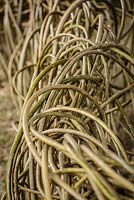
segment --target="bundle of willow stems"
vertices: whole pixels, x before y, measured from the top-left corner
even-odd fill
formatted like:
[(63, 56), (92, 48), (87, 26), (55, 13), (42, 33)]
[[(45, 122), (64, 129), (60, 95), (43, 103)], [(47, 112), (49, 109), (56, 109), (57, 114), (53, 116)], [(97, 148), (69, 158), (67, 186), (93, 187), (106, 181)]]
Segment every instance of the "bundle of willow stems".
[(128, 0), (121, 0), (116, 8), (110, 1), (80, 0), (72, 1), (67, 0), (63, 1), (59, 0), (34, 1), (11, 1), (5, 0), (3, 12), (4, 17), (3, 30), (7, 50), (3, 48), (1, 55), (1, 64), (10, 84), (11, 95), (18, 111), (19, 124), (16, 128), (17, 133), (9, 155), (7, 166), (6, 192), (1, 199), (14, 200), (22, 199), (33, 200), (37, 199), (42, 200), (68, 200), (72, 199), (83, 200), (89, 199), (94, 200), (134, 200), (134, 144), (134, 127), (132, 119), (134, 115), (134, 45), (133, 41), (134, 33), (133, 28), (134, 24), (133, 7), (132, 3)]

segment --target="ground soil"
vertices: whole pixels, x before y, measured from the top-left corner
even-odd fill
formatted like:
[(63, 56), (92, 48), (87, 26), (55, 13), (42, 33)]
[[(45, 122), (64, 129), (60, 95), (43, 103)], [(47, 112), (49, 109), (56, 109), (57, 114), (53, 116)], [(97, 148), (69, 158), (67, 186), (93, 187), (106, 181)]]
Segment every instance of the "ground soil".
[(14, 106), (10, 95), (9, 86), (3, 75), (0, 70), (0, 200), (2, 195), (5, 190), (5, 186), (6, 170), (6, 166), (9, 152), (14, 138), (16, 133), (12, 125), (13, 123), (16, 119), (16, 111)]

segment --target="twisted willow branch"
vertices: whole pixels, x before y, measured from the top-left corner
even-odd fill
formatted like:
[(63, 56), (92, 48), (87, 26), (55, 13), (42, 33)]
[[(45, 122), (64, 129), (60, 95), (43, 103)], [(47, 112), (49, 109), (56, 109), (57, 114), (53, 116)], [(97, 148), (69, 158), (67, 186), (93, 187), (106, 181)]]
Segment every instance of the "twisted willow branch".
[[(70, 1), (72, 0), (58, 1), (48, 0), (39, 2), (35, 1), (23, 1), (17, 2), (11, 1), (11, 3), (5, 0), (5, 10), (4, 27), (6, 35), (6, 43), (9, 50), (5, 55), (1, 54), (3, 68), (8, 75), (12, 94), (15, 104), (21, 112), (18, 131), (10, 152), (8, 161), (7, 178), (6, 182), (7, 186), (7, 199), (26, 199), (30, 200), (39, 199), (78, 199), (82, 200), (89, 199), (100, 199), (119, 200), (134, 199), (133, 193), (134, 189), (134, 173), (132, 155), (132, 148), (128, 148), (124, 141), (127, 140), (133, 141), (134, 135), (134, 128), (131, 122), (131, 117), (127, 111), (134, 109), (134, 97), (133, 93), (134, 89), (134, 66), (133, 43), (131, 37), (133, 33), (133, 15), (131, 11), (131, 2), (128, 0), (120, 0), (121, 8), (115, 8), (109, 1), (92, 1), (84, 0)], [(6, 66), (5, 57), (9, 62), (7, 69)], [(121, 140), (124, 136), (125, 140)], [(129, 27), (126, 26), (130, 23)]]

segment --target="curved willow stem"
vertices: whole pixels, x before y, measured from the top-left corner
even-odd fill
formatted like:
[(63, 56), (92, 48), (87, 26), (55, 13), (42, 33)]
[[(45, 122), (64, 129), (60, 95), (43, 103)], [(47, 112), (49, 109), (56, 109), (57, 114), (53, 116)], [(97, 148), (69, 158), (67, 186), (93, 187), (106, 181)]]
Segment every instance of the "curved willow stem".
[(120, 0), (121, 7), (117, 8), (110, 2), (106, 1), (70, 0), (66, 1), (52, 0), (41, 1), (31, 0), (21, 1), (5, 0), (4, 26), (1, 34), (7, 47), (5, 48), (2, 42), (2, 65), (4, 70), (8, 75), (11, 91), (16, 107), (19, 105), (19, 127), (9, 155), (6, 182), (6, 197), (8, 200), (25, 199), (62, 199), (67, 200), (73, 198), (81, 200), (89, 199), (120, 200), (133, 199), (133, 193), (134, 189), (133, 178), (134, 171), (132, 157), (132, 149), (125, 144), (129, 137), (133, 140), (133, 126), (131, 121), (132, 113), (131, 105), (134, 105), (134, 98), (133, 94), (134, 86), (134, 72), (133, 68), (134, 64), (133, 45), (133, 29), (134, 19), (131, 8), (131, 2), (128, 0)]

